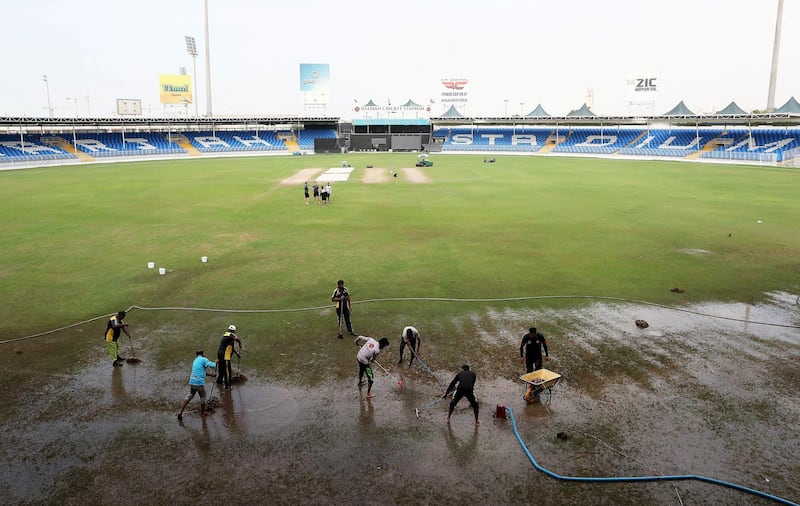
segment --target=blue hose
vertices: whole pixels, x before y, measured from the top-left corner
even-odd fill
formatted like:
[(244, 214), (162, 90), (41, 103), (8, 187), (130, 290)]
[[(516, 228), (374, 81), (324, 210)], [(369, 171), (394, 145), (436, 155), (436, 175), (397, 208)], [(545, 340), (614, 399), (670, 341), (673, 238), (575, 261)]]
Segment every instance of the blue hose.
[(800, 506), (796, 503), (764, 492), (740, 485), (720, 480), (702, 476), (694, 475), (641, 476), (629, 477), (586, 477), (562, 476), (543, 467), (536, 461), (523, 441), (519, 433), (512, 409), (508, 407), (506, 407), (516, 437), (524, 452), (530, 461), (537, 470), (555, 479), (564, 481), (585, 482), (635, 482), (658, 481), (675, 481), (694, 480), (713, 484), (730, 488), (751, 494), (783, 504), (794, 506)]

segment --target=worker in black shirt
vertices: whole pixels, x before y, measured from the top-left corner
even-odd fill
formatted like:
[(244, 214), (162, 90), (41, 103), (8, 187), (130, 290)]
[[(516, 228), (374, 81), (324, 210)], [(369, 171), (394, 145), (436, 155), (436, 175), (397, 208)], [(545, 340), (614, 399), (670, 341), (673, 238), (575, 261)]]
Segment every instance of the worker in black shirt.
[[(231, 361), (234, 354), (241, 358), (241, 353), (242, 343), (236, 334), (236, 325), (229, 325), (226, 332), (222, 336), (218, 350), (217, 357), (219, 365), (219, 369), (216, 384), (223, 385), (225, 390), (229, 390), (231, 385), (232, 373)], [(234, 350), (235, 343), (239, 343), (239, 353)]]
[(347, 289), (344, 285), (344, 281), (340, 279), (337, 282), (337, 287), (333, 292), (331, 300), (336, 303), (336, 312), (339, 319), (339, 332), (337, 337), (341, 339), (343, 335), (341, 331), (342, 321), (343, 320), (350, 335), (357, 336), (354, 330), (350, 319), (351, 309), (351, 300), (350, 295)]
[(542, 368), (543, 357), (542, 356), (542, 347), (544, 348), (545, 360), (549, 360), (549, 354), (547, 344), (543, 335), (537, 332), (536, 327), (531, 327), (528, 333), (524, 335), (521, 341), (519, 349), (520, 355), (520, 361), (525, 361), (526, 365), (526, 371), (529, 373)]
[(446, 418), (448, 424), (455, 407), (462, 397), (466, 397), (473, 409), (475, 418), (475, 426), (479, 424), (478, 416), (479, 412), (479, 405), (474, 395), (474, 387), (476, 380), (476, 374), (470, 370), (469, 365), (463, 365), (461, 370), (455, 377), (450, 384), (442, 397), (446, 398), (451, 391), (455, 390), (455, 394), (449, 406), (448, 414)]

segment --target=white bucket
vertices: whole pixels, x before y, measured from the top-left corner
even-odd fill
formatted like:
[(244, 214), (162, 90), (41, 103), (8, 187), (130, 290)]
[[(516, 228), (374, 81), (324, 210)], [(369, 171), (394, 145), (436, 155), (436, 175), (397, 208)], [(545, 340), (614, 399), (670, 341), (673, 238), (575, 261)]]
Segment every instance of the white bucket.
[(160, 267), (159, 270), (159, 274), (161, 275), (165, 275), (166, 273), (166, 268), (162, 267)]
[(208, 257), (206, 256), (201, 256), (201, 262), (203, 263), (207, 263), (208, 259)]
[(155, 268), (155, 263), (153, 262), (148, 262), (147, 265), (148, 269), (152, 269)]

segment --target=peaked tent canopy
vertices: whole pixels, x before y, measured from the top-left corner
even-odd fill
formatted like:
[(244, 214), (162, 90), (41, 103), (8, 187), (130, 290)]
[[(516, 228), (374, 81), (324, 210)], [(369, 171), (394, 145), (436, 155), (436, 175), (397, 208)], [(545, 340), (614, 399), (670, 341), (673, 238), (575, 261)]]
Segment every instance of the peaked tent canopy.
[(585, 102), (578, 110), (574, 110), (567, 114), (567, 117), (595, 117), (596, 115), (588, 107)]
[(455, 107), (454, 105), (451, 105), (449, 109), (444, 113), (440, 117), (447, 118), (463, 118), (464, 116), (460, 113), (458, 111)]
[(364, 106), (367, 107), (377, 107), (377, 104), (372, 101), (374, 100), (370, 99)]
[(401, 106), (402, 107), (422, 107), (421, 105), (414, 102), (413, 100), (409, 99), (406, 103)]
[(792, 96), (784, 105), (775, 111), (775, 112), (779, 113), (800, 114), (800, 103)]
[(684, 101), (681, 100), (675, 107), (668, 112), (663, 114), (663, 116), (695, 116), (695, 113), (690, 110), (685, 104)]
[(733, 100), (728, 106), (721, 110), (716, 112), (717, 115), (742, 115), (749, 114), (742, 110)]
[(535, 109), (528, 114), (527, 113), (526, 117), (531, 118), (535, 118), (550, 117), (550, 113), (549, 115), (543, 108), (541, 104), (539, 104)]

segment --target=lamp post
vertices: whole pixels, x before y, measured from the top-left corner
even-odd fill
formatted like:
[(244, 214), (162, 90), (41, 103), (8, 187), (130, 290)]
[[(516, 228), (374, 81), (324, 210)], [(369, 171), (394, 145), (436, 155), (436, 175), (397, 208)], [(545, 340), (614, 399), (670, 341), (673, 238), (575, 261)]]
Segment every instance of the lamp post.
[(524, 112), (525, 102), (520, 102), (520, 116), (523, 116), (524, 114)]
[(48, 77), (47, 75), (43, 75), (43, 80), (46, 86), (47, 98), (49, 117), (52, 118), (53, 116), (53, 110), (52, 108), (50, 94)]
[(75, 96), (77, 97), (66, 97), (66, 100), (69, 101), (73, 101), (75, 105), (75, 118), (79, 117), (78, 116), (78, 105), (79, 97)]
[(507, 117), (508, 115), (508, 107), (509, 99), (504, 99), (505, 105), (505, 109), (504, 116)]
[(190, 36), (185, 36), (186, 47), (188, 53), (193, 59), (193, 67), (194, 91), (192, 99), (195, 105), (195, 117), (199, 117), (198, 110), (197, 98), (196, 69), (196, 58), (198, 54), (195, 37)]

